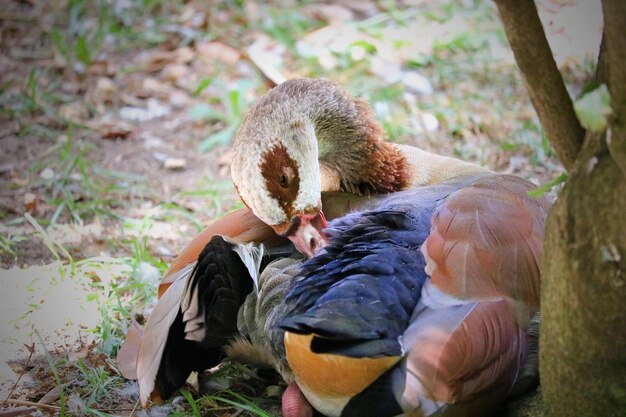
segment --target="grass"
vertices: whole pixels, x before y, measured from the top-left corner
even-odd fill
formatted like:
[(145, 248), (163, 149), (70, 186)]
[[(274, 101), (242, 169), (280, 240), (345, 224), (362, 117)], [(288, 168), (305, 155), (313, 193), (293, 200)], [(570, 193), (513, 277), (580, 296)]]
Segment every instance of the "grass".
[(61, 417), (65, 417), (66, 413), (65, 391), (58, 372), (57, 367), (44, 342), (40, 334), (36, 331), (37, 337), (44, 351), (45, 357), (47, 362), (54, 377), (57, 387), (59, 391), (60, 413), (59, 413)]

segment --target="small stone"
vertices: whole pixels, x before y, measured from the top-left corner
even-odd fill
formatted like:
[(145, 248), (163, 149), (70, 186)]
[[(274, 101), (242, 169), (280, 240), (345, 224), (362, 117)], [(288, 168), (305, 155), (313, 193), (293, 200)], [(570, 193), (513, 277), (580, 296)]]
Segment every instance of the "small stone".
[(40, 177), (45, 180), (49, 180), (53, 179), (55, 175), (54, 171), (50, 168), (46, 168), (40, 172)]
[(414, 71), (407, 71), (402, 76), (402, 82), (408, 90), (414, 93), (422, 95), (429, 95), (433, 93), (433, 89), (432, 85), (428, 79), (422, 75)]
[(175, 64), (170, 64), (164, 67), (161, 74), (163, 80), (173, 82), (175, 82), (185, 77), (189, 74), (189, 69), (187, 65), (181, 64), (173, 63)]
[(439, 122), (437, 118), (433, 114), (429, 113), (424, 113), (422, 117), (423, 119), (424, 127), (425, 125), (427, 131), (433, 131), (437, 130), (439, 126)]
[(266, 396), (269, 397), (273, 397), (277, 398), (281, 395), (283, 390), (280, 386), (276, 385), (271, 385), (266, 388)]
[(100, 103), (108, 103), (112, 102), (117, 93), (118, 88), (114, 81), (109, 78), (102, 77), (97, 80), (93, 93), (94, 100)]
[(39, 198), (34, 194), (29, 192), (29, 193), (24, 194), (23, 199), (24, 205), (26, 209), (26, 211), (30, 213), (34, 212), (37, 208), (39, 202)]
[(164, 162), (164, 166), (166, 169), (173, 170), (183, 170), (186, 166), (186, 160), (183, 158), (167, 158)]

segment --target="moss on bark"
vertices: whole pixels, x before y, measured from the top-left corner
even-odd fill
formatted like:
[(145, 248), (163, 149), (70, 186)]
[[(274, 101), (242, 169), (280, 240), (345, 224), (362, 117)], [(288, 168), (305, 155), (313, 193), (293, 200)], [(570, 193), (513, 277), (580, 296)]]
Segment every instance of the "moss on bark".
[[(547, 226), (542, 287), (542, 328), (540, 340), (540, 362), (543, 394), (547, 416), (613, 417), (626, 416), (626, 179), (608, 151), (605, 138), (588, 137), (576, 165), (550, 214)], [(613, 140), (625, 141), (626, 137), (613, 137)]]

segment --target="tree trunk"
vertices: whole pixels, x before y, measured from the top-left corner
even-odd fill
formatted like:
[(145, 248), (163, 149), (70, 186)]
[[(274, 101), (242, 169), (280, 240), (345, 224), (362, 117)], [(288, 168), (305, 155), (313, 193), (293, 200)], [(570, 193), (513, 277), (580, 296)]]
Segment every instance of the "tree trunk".
[(569, 178), (549, 216), (547, 224), (542, 283), (542, 326), (540, 340), (540, 361), (542, 390), (546, 416), (609, 417), (626, 416), (626, 35), (626, 2), (622, 0), (603, 0), (604, 24), (604, 42), (597, 75), (609, 87), (613, 116), (606, 134), (587, 134), (581, 148), (579, 126), (546, 42), (533, 2), (529, 0), (496, 0), (507, 35), (543, 126), (559, 156), (570, 172)]
[(583, 417), (626, 416), (626, 38), (623, 33), (626, 22), (626, 4), (621, 0), (603, 0), (606, 63), (601, 56), (601, 66), (608, 64), (607, 69), (599, 68), (611, 94), (612, 119), (605, 135), (589, 134), (568, 180), (549, 216), (546, 234), (542, 288), (542, 328), (540, 340), (540, 360), (542, 385), (547, 416), (575, 415)]
[[(542, 388), (547, 416), (613, 417), (626, 416), (626, 179), (609, 152), (604, 136), (588, 135), (576, 165), (549, 216), (546, 234), (542, 288), (542, 326), (540, 344)], [(612, 130), (613, 140), (626, 142), (626, 137), (616, 137)]]

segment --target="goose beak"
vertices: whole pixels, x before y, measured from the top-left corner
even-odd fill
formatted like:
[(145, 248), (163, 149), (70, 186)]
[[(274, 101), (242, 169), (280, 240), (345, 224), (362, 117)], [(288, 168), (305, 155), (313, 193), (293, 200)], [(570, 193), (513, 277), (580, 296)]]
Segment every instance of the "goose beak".
[(288, 224), (282, 225), (282, 227), (275, 228), (279, 234), (288, 238), (292, 241), (297, 250), (310, 258), (315, 255), (318, 251), (326, 245), (327, 241), (327, 237), (323, 231), (327, 226), (327, 222), (321, 209), (315, 213), (309, 214), (299, 214), (294, 216)]

